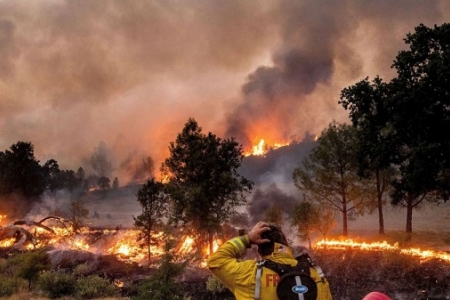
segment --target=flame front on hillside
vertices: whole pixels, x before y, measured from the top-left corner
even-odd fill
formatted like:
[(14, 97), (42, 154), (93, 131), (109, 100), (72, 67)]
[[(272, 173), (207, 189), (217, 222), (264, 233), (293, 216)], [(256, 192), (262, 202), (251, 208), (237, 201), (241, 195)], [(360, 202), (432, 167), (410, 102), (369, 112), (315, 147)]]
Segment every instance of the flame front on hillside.
[(268, 151), (270, 149), (277, 149), (281, 147), (289, 145), (289, 143), (275, 143), (271, 146), (267, 143), (266, 143), (265, 139), (261, 139), (257, 144), (252, 146), (252, 150), (249, 151), (244, 153), (244, 156), (248, 156), (252, 155), (259, 156), (265, 155)]

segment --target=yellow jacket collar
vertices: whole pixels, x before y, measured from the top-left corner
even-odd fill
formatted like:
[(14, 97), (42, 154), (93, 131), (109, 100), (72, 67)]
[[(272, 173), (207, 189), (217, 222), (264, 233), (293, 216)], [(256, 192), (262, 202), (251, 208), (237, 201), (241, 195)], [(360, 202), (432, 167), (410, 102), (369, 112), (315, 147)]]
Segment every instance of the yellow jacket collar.
[(282, 244), (276, 243), (274, 243), (274, 249), (273, 253), (265, 256), (262, 258), (265, 259), (275, 255), (283, 253), (287, 254), (292, 255), (292, 253), (291, 249), (287, 246)]

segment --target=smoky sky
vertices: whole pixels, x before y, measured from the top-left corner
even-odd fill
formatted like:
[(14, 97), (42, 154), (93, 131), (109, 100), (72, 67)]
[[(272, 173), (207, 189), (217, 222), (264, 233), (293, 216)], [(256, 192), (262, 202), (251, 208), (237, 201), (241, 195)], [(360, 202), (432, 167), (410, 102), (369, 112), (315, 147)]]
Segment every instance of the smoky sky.
[(333, 120), (345, 123), (349, 115), (338, 104), (339, 93), (344, 88), (364, 78), (379, 75), (388, 81), (396, 72), (390, 68), (396, 54), (405, 47), (403, 38), (421, 23), (431, 27), (449, 20), (450, 6), (447, 1), (406, 0), (400, 1), (345, 1), (311, 0), (292, 1), (276, 0), (262, 1), (218, 0), (182, 1), (173, 0), (135, 1), (96, 1), (92, 0), (64, 1), (45, 0), (37, 1), (0, 1), (0, 147), (2, 151), (18, 141), (30, 141), (35, 147), (36, 157), (42, 162), (53, 157), (63, 169), (78, 169), (104, 143), (110, 156), (112, 173), (124, 183), (133, 176), (128, 164), (137, 165), (151, 158), (156, 169), (168, 154), (168, 146), (191, 117), (206, 131), (222, 137), (234, 137), (247, 148), (261, 137), (271, 143), (292, 141), (308, 132), (317, 134)]
[(256, 189), (252, 195), (247, 211), (250, 216), (250, 220), (251, 224), (254, 224), (261, 220), (265, 220), (265, 214), (269, 209), (274, 208), (278, 209), (282, 212), (287, 214), (293, 211), (295, 204), (299, 200), (298, 197), (293, 196), (287, 193), (281, 188), (274, 184), (264, 187), (260, 187)]

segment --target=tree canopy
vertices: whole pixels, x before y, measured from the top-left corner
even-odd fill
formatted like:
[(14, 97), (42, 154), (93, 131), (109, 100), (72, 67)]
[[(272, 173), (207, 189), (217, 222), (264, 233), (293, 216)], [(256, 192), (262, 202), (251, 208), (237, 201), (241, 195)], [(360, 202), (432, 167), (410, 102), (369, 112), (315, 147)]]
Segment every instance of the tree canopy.
[(0, 153), (0, 195), (6, 195), (17, 194), (22, 196), (29, 201), (38, 201), (44, 192), (53, 192), (64, 189), (70, 191), (75, 197), (87, 191), (87, 183), (83, 169), (80, 167), (76, 173), (72, 170), (61, 170), (57, 161), (51, 158), (42, 165), (35, 157), (33, 144), (30, 142), (19, 141), (6, 150)]
[(395, 175), (389, 180), (393, 188), (390, 194), (392, 203), (405, 206), (407, 210), (406, 223), (406, 232), (412, 232), (412, 211), (427, 200), (435, 202), (448, 199), (450, 187), (450, 138), (447, 133), (450, 129), (450, 24), (445, 24), (431, 28), (421, 24), (415, 28), (415, 32), (407, 34), (405, 42), (410, 48), (399, 52), (392, 65), (397, 71), (398, 75), (387, 84), (377, 77), (371, 85), (367, 79), (342, 91), (340, 103), (349, 110), (352, 123), (359, 131), (363, 147), (360, 148), (366, 163), (364, 170), (395, 170)]
[(10, 149), (0, 153), (0, 189), (2, 194), (9, 194), (14, 192), (19, 193), (26, 197), (36, 197), (40, 196), (46, 187), (45, 173), (43, 168), (35, 157), (34, 154), (34, 146), (29, 142), (20, 141), (11, 146)]
[(367, 78), (350, 87), (343, 89), (341, 95), (339, 103), (346, 109), (350, 111), (349, 115), (353, 125), (355, 127), (359, 142), (355, 144), (359, 175), (366, 178), (375, 180), (375, 189), (379, 221), (379, 233), (384, 235), (384, 224), (383, 207), (386, 200), (390, 185), (395, 173), (395, 169), (390, 166), (389, 156), (393, 150), (393, 145), (389, 142), (387, 133), (388, 129), (386, 125), (389, 119), (388, 101), (389, 93), (389, 86), (380, 77), (376, 77), (371, 84)]
[(141, 231), (138, 237), (138, 241), (143, 241), (143, 245), (147, 247), (149, 264), (150, 264), (151, 252), (151, 246), (156, 240), (154, 234), (154, 230), (158, 228), (162, 229), (163, 219), (167, 215), (168, 205), (167, 196), (164, 192), (164, 185), (153, 178), (151, 178), (141, 187), (136, 195), (141, 207), (142, 213), (136, 217), (133, 217), (136, 227), (140, 229)]
[(348, 235), (348, 220), (349, 214), (362, 214), (367, 210), (373, 209), (373, 200), (369, 197), (372, 186), (360, 178), (357, 173), (356, 152), (356, 148), (357, 138), (355, 129), (349, 125), (332, 122), (322, 133), (317, 142), (317, 144), (306, 159), (304, 159), (301, 166), (294, 170), (293, 177), (295, 185), (302, 191), (308, 201), (315, 201), (326, 205), (330, 208), (338, 212), (342, 215), (342, 233), (344, 236)]
[(169, 147), (170, 155), (164, 162), (161, 169), (168, 179), (168, 192), (173, 202), (173, 213), (170, 220), (183, 224), (190, 224), (197, 234), (209, 237), (210, 248), (212, 248), (213, 235), (220, 231), (221, 224), (229, 219), (234, 211), (236, 206), (246, 204), (245, 194), (252, 189), (253, 182), (238, 174), (237, 170), (241, 164), (243, 158), (242, 147), (233, 139), (221, 139), (212, 133), (204, 134), (195, 120), (190, 118), (177, 138), (175, 142), (171, 142)]

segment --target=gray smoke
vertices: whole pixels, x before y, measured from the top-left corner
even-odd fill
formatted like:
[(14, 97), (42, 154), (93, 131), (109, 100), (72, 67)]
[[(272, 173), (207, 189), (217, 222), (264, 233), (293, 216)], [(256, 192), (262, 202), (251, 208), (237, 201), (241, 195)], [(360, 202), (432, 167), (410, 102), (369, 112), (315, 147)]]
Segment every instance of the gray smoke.
[(450, 16), (450, 3), (445, 0), (430, 1), (420, 0), (381, 1), (349, 0), (340, 1), (318, 0), (221, 1), (129, 0), (96, 1), (92, 0), (58, 1), (45, 0), (39, 1), (0, 1), (0, 149), (6, 149), (18, 141), (32, 141), (38, 159), (43, 162), (50, 158), (56, 159), (62, 169), (86, 168), (84, 161), (102, 140), (111, 151), (112, 178), (117, 176), (124, 185), (136, 175), (122, 166), (131, 161), (139, 165), (143, 158), (151, 157), (157, 167), (168, 156), (168, 144), (174, 140), (190, 117), (194, 118), (206, 132), (210, 131), (221, 137), (235, 137), (247, 149), (258, 139), (264, 138), (270, 143), (300, 140), (307, 131), (317, 135), (331, 120), (348, 121), (348, 115), (337, 103), (340, 90), (367, 76), (379, 75), (386, 79), (394, 75), (390, 66), (397, 52), (405, 46), (402, 39), (420, 23), (430, 26), (447, 21)]
[(254, 224), (260, 221), (265, 219), (265, 215), (266, 211), (273, 207), (274, 207), (286, 214), (289, 214), (293, 209), (295, 205), (299, 200), (295, 197), (286, 193), (275, 184), (272, 184), (264, 188), (259, 188), (254, 191), (250, 200), (251, 203), (247, 210), (251, 218), (251, 223)]
[[(293, 136), (297, 137), (308, 129), (316, 133), (334, 118), (343, 119), (336, 109), (339, 92), (330, 95), (336, 85), (335, 81), (345, 81), (351, 84), (367, 76), (375, 74), (390, 77), (394, 74), (390, 67), (398, 51), (405, 47), (402, 39), (421, 22), (433, 26), (437, 20), (444, 17), (443, 10), (448, 4), (443, 2), (409, 1), (378, 1), (374, 2), (360, 1), (347, 1), (307, 0), (305, 1), (280, 1), (278, 9), (280, 14), (280, 44), (272, 54), (272, 66), (261, 66), (248, 75), (246, 83), (242, 87), (243, 99), (228, 116), (227, 136), (235, 136), (247, 146), (254, 143), (255, 132), (259, 135), (265, 132), (280, 141), (287, 141)], [(372, 59), (374, 69), (369, 70), (364, 67)], [(359, 44), (358, 39), (364, 40), (368, 44)], [(321, 93), (325, 87), (329, 90), (326, 94)], [(254, 129), (263, 125), (265, 129)]]

